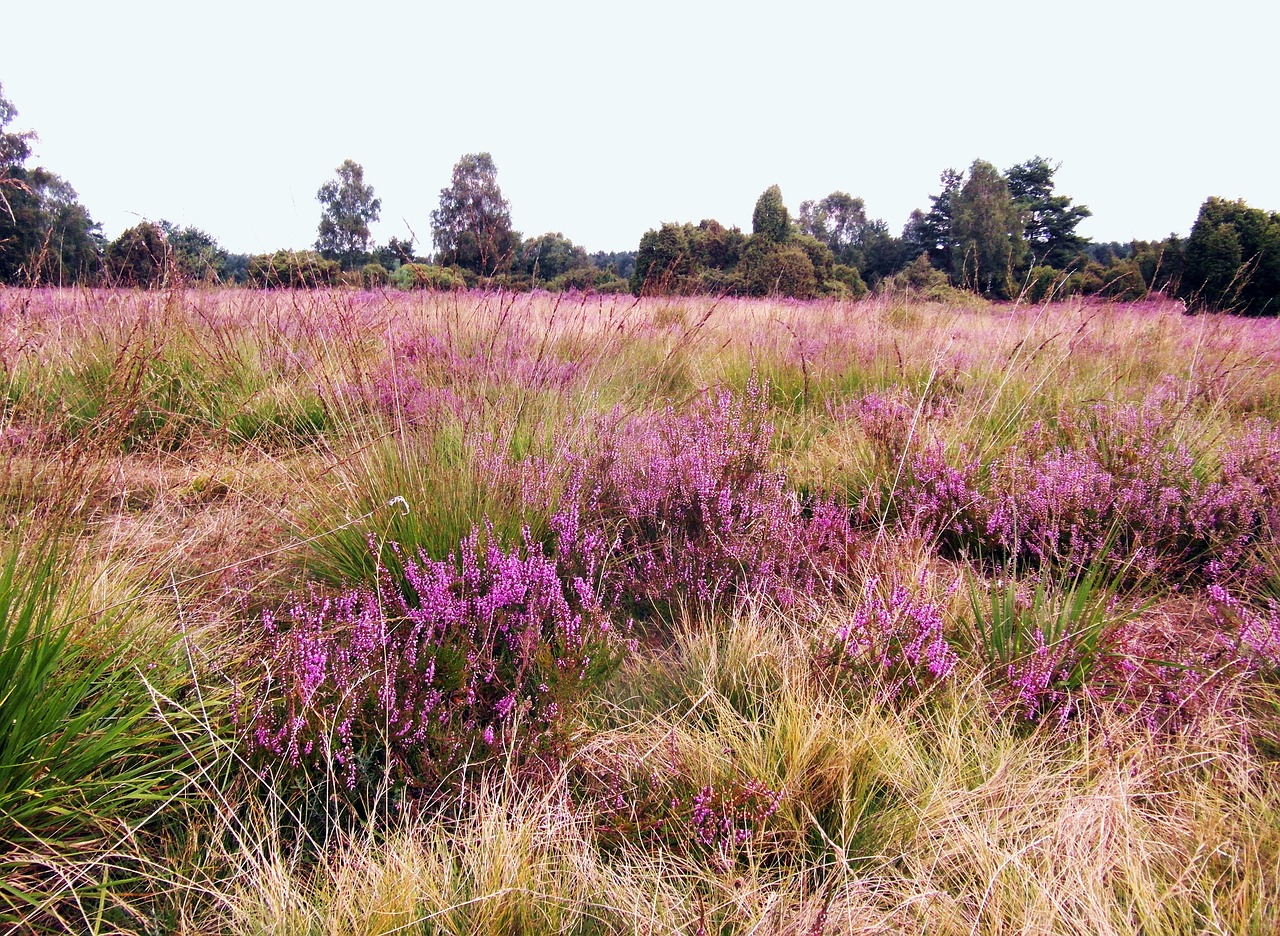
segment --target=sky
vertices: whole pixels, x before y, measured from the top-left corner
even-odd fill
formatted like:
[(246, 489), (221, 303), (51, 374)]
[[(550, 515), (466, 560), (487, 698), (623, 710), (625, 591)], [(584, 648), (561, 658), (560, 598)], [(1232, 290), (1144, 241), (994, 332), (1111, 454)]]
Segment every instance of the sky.
[(1094, 211), (1078, 230), (1099, 242), (1187, 234), (1205, 197), (1243, 198), (1256, 207), (1280, 211), (1280, 128), (1274, 43), (1280, 32), (1280, 5), (1259, 0), (1015, 2), (705, 2), (694, 0), (364, 3), (67, 1), (11, 4), (0, 19), (0, 85), (20, 114), (8, 130), (33, 129), (39, 136), (34, 160), (68, 180), (109, 238), (144, 219), (203, 228), (233, 252), (311, 247), (321, 211), (314, 194), (345, 158), (359, 162), (383, 203), (375, 239), (415, 236), (421, 250), (430, 250), (430, 217), (455, 163), (465, 153), (491, 152), (515, 227), (528, 236), (556, 230), (590, 250), (635, 250), (644, 231), (666, 222), (711, 218), (749, 230), (754, 202), (769, 185), (778, 184), (794, 216), (801, 202), (841, 190), (857, 196), (897, 234), (913, 208), (928, 208), (942, 170), (985, 159), (1003, 170), (1039, 154), (1058, 164), (1057, 190)]

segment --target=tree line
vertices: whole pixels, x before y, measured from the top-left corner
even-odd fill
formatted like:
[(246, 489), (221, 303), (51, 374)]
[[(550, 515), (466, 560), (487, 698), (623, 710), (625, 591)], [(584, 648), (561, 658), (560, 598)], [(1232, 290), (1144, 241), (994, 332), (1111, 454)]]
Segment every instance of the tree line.
[(1039, 155), (1003, 171), (979, 158), (964, 171), (945, 169), (928, 208), (914, 210), (897, 236), (884, 220), (868, 218), (863, 199), (840, 190), (802, 203), (793, 218), (776, 184), (756, 199), (750, 233), (708, 218), (695, 223), (667, 222), (644, 233), (636, 250), (591, 253), (557, 231), (526, 238), (514, 228), (490, 153), (466, 154), (458, 161), (431, 217), (432, 251), (423, 251), (409, 238), (375, 244), (370, 228), (381, 216), (381, 203), (360, 164), (346, 159), (316, 193), (321, 212), (314, 248), (250, 255), (228, 252), (206, 231), (165, 221), (140, 223), (108, 242), (68, 182), (43, 167), (28, 168), (35, 133), (7, 129), (18, 113), (0, 89), (0, 282), (8, 284), (99, 284), (139, 287), (201, 282), (266, 287), (360, 286), (423, 289), (500, 288), (631, 292), (637, 295), (695, 294), (859, 298), (873, 290), (910, 289), (927, 298), (955, 300), (957, 290), (993, 298), (1042, 300), (1084, 293), (1130, 301), (1155, 290), (1182, 298), (1190, 308), (1268, 315), (1280, 314), (1280, 214), (1212, 196), (1204, 202), (1188, 237), (1096, 245), (1075, 230), (1093, 212), (1055, 190), (1056, 164)]

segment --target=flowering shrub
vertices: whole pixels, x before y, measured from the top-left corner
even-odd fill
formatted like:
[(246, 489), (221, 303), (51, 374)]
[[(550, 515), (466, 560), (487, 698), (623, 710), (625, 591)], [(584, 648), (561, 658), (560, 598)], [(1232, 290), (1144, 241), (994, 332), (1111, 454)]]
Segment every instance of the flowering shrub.
[(1214, 619), (1221, 632), (1237, 635), (1233, 643), (1242, 657), (1242, 662), (1253, 668), (1280, 672), (1280, 606), (1273, 598), (1269, 604), (1267, 617), (1247, 606), (1220, 586), (1212, 584), (1208, 590), (1213, 604)]
[(1063, 412), (1057, 441), (1038, 423), (1017, 437), (1003, 460), (983, 465), (962, 454), (959, 466), (952, 463), (936, 443), (910, 454), (890, 512), (906, 528), (933, 538), (946, 550), (1014, 560), (1021, 567), (1082, 571), (1105, 557), (1114, 569), (1150, 576), (1209, 579), (1228, 571), (1246, 571), (1254, 544), (1274, 541), (1280, 526), (1280, 429), (1258, 419), (1225, 444), (1220, 466), (1198, 461), (1179, 438), (1174, 416), (1158, 397), (1139, 406), (1094, 406), (1079, 420)]
[(879, 580), (873, 577), (864, 586), (862, 595), (849, 617), (835, 632), (832, 644), (822, 658), (840, 672), (856, 672), (862, 679), (873, 673), (881, 678), (877, 691), (887, 697), (897, 697), (904, 689), (947, 680), (959, 661), (958, 655), (946, 639), (941, 611), (934, 603), (921, 600), (900, 584), (895, 585), (886, 599), (879, 593)]
[(1211, 626), (1200, 617), (1188, 623), (1186, 632), (1171, 632), (1163, 618), (1144, 621), (1139, 607), (1127, 606), (1102, 585), (1104, 566), (1096, 565), (1078, 579), (1051, 587), (1042, 579), (1030, 584), (1004, 583), (990, 587), (984, 600), (974, 592), (972, 599), (980, 646), (999, 694), (1025, 719), (1038, 722), (1052, 716), (1061, 726), (1085, 712), (1091, 702), (1106, 702), (1135, 715), (1151, 730), (1178, 731), (1208, 714), (1236, 704), (1241, 683), (1255, 673), (1280, 669), (1280, 611), (1273, 602), (1265, 618), (1217, 585), (1208, 587), (1213, 604)]
[(571, 707), (615, 668), (627, 643), (613, 628), (588, 577), (562, 577), (556, 563), (531, 544), (510, 553), (495, 545), (482, 546), (476, 530), (449, 560), (405, 559), (402, 584), (384, 574), (380, 589), (353, 588), (333, 598), (316, 595), (296, 602), (281, 619), (267, 613), (263, 621), (271, 644), (256, 694), (241, 714), (251, 748), (290, 767), (340, 773), (350, 790), (361, 780), (379, 782), (382, 771), (410, 785), (439, 781), (464, 760), (482, 760), (499, 751), (518, 754), (555, 741)]
[(762, 389), (752, 381), (744, 398), (727, 393), (706, 396), (684, 414), (671, 411), (619, 423), (590, 458), (581, 458), (571, 469), (572, 479), (558, 520), (553, 522), (561, 551), (570, 555), (588, 549), (594, 565), (605, 567), (613, 593), (652, 607), (683, 598), (712, 604), (753, 594), (768, 595), (785, 604), (802, 595), (826, 588), (847, 565), (852, 536), (846, 509), (830, 499), (804, 504), (786, 490), (784, 477), (767, 467), (772, 428), (765, 419)]

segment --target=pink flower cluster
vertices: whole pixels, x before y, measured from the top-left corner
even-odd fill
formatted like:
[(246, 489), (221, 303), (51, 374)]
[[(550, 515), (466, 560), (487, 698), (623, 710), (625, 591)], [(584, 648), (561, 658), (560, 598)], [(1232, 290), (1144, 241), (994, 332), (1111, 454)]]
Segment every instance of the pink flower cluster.
[(878, 691), (885, 698), (897, 697), (905, 688), (914, 689), (949, 678), (960, 658), (947, 640), (941, 609), (932, 602), (919, 599), (901, 584), (895, 584), (886, 596), (881, 594), (879, 579), (873, 577), (864, 584), (861, 598), (854, 607), (847, 621), (838, 627), (834, 635), (834, 644), (826, 655), (828, 663), (841, 671), (880, 676)]
[(591, 454), (571, 461), (569, 488), (554, 526), (562, 552), (590, 555), (592, 564), (605, 568), (614, 594), (651, 607), (682, 599), (714, 604), (762, 594), (787, 605), (799, 596), (824, 591), (847, 565), (853, 541), (846, 507), (829, 498), (804, 502), (786, 489), (784, 476), (768, 468), (772, 427), (766, 420), (762, 390), (753, 380), (744, 396), (710, 393), (682, 414), (670, 409), (656, 415), (619, 421)]
[(264, 621), (271, 645), (256, 693), (241, 715), (253, 748), (292, 767), (339, 772), (353, 789), (365, 771), (418, 782), (444, 777), (463, 758), (484, 760), (490, 748), (513, 749), (517, 736), (531, 750), (553, 738), (568, 709), (617, 666), (627, 642), (611, 623), (589, 578), (562, 575), (554, 560), (529, 542), (522, 550), (504, 551), (476, 530), (448, 561), (405, 558), (403, 581), (384, 575), (377, 589), (354, 588), (332, 597), (315, 594), (292, 605), (282, 621), (268, 613)]

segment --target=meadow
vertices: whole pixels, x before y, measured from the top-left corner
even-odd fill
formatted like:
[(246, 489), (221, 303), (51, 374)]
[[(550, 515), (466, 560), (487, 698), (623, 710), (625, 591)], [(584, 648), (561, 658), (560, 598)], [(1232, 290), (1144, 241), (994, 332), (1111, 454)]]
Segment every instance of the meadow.
[(1185, 314), (1177, 301), (940, 304), (905, 292), (854, 302), (457, 292), (11, 289), (0, 291), (0, 506), (0, 926), (17, 932), (358, 934), (589, 933), (1271, 934), (1280, 931), (1280, 320)]

